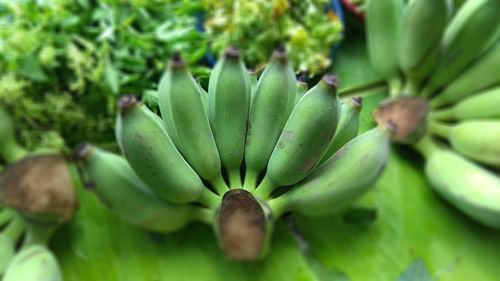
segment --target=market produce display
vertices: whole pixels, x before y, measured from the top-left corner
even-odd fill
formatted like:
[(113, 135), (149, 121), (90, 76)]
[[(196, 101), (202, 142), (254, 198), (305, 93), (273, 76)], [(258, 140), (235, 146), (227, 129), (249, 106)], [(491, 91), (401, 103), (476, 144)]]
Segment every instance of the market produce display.
[(497, 170), (500, 158), (500, 126), (498, 102), (500, 53), (499, 41), (500, 19), (500, 2), (493, 0), (467, 1), (455, 11), (451, 2), (446, 0), (434, 1), (415, 0), (407, 3), (401, 0), (382, 1), (372, 0), (367, 3), (367, 24), (368, 53), (374, 68), (387, 79), (391, 96), (374, 114), (379, 124), (392, 124), (394, 128), (393, 141), (407, 144), (419, 151), (426, 159), (425, 170), (428, 179), (437, 192), (452, 204), (470, 217), (488, 226), (500, 228), (500, 175)]
[(242, 50), (247, 66), (257, 69), (263, 68), (276, 45), (283, 41), (290, 53), (291, 62), (295, 70), (307, 71), (311, 74), (321, 74), (328, 70), (332, 63), (331, 54), (332, 47), (341, 40), (344, 27), (338, 15), (332, 9), (330, 0), (301, 0), (269, 1), (263, 0), (251, 1), (243, 0), (231, 1), (208, 0), (203, 1), (205, 13), (203, 17), (203, 23), (204, 31), (208, 34), (213, 54), (220, 55), (228, 46), (233, 45), (239, 46)]
[[(159, 85), (159, 99), (161, 118), (132, 96), (123, 96), (119, 102), (120, 113), (117, 118), (116, 133), (124, 158), (88, 145), (79, 147), (76, 152), (84, 166), (87, 180), (102, 201), (127, 222), (152, 231), (163, 232), (177, 231), (190, 221), (198, 221), (213, 225), (216, 236), (228, 257), (238, 260), (255, 260), (267, 255), (269, 242), (276, 219), (287, 212), (296, 212), (313, 217), (331, 214), (343, 209), (372, 187), (386, 163), (389, 151), (389, 127), (379, 127), (357, 136), (360, 99), (348, 100), (341, 106), (337, 94), (338, 80), (334, 75), (326, 74), (320, 82), (305, 93), (297, 103), (297, 87), (304, 91), (304, 82), (297, 82), (284, 47), (278, 47), (254, 87), (238, 49), (230, 46), (212, 72), (207, 93), (195, 80), (179, 55), (174, 55)], [(130, 215), (140, 205), (142, 212)]]

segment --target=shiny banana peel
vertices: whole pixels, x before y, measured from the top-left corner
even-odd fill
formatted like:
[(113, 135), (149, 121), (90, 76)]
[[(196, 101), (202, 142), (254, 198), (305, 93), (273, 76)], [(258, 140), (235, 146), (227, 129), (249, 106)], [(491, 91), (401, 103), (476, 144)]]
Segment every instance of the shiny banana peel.
[(499, 108), (500, 100), (500, 87), (496, 87), (491, 89), (483, 91), (475, 95), (473, 95), (462, 100), (455, 104), (451, 107), (431, 112), (429, 118), (436, 120), (440, 120), (451, 121), (455, 120), (460, 121), (478, 119), (500, 119), (500, 112)]
[(422, 80), (427, 77), (434, 65), (439, 53), (439, 43), (447, 24), (451, 8), (451, 0), (436, 0), (432, 1), (422, 0), (413, 0), (408, 3), (405, 8), (402, 16), (399, 36), (398, 53), (398, 63), (408, 79), (409, 88), (408, 90), (410, 95), (415, 95)]
[(211, 210), (202, 207), (186, 204), (181, 205), (177, 204), (173, 204), (163, 200), (152, 192), (140, 178), (135, 173), (128, 163), (123, 157), (87, 144), (77, 147), (75, 153), (83, 165), (85, 172), (87, 184), (100, 200), (107, 207), (123, 220), (128, 223), (148, 231), (163, 233), (167, 233), (176, 231), (182, 228), (191, 221), (203, 221), (210, 224), (211, 218)]
[(297, 184), (288, 192), (270, 201), (270, 206), (278, 214), (289, 211), (312, 217), (329, 215), (346, 207), (360, 197), (373, 186), (381, 173), (388, 159), (390, 143), (386, 129), (375, 128), (360, 135), (349, 142), (324, 163), (302, 181)]
[(297, 82), (290, 63), (287, 54), (283, 48), (278, 48), (273, 54), (270, 62), (261, 75), (257, 83), (248, 122), (247, 136), (246, 140), (245, 155), (246, 172), (245, 177), (245, 187), (251, 190), (255, 189), (257, 182), (257, 178), (261, 172), (265, 169), (275, 146), (289, 116), (290, 106), (295, 104)]
[(500, 167), (500, 120), (488, 120), (479, 120), (465, 121), (452, 125), (435, 122), (430, 122), (430, 132), (448, 140), (452, 148), (456, 151), (467, 157), (484, 164), (496, 167)]
[(382, 76), (390, 80), (395, 79), (398, 75), (398, 63), (395, 54), (397, 54), (397, 44), (400, 24), (404, 6), (404, 0), (369, 0), (366, 4), (366, 18), (367, 42), (368, 57), (376, 71)]
[(125, 157), (138, 176), (157, 194), (164, 199), (172, 203), (183, 203), (198, 202), (210, 206), (217, 204), (217, 196), (206, 188), (198, 175), (184, 159), (171, 140), (164, 127), (162, 120), (145, 106), (141, 104), (132, 96), (123, 96), (119, 101), (121, 134), (119, 138)]
[(7, 281), (33, 280), (42, 281), (62, 281), (63, 277), (55, 256), (45, 245), (31, 245), (24, 248), (18, 253), (16, 254), (2, 280)]
[(337, 93), (338, 81), (335, 75), (325, 75), (319, 83), (308, 91), (296, 106), (289, 118), (282, 132), (270, 157), (266, 173), (263, 180), (257, 189), (256, 194), (262, 198), (268, 197), (277, 186), (285, 186), (294, 184), (301, 180), (314, 169), (319, 162), (326, 151), (336, 129), (339, 117), (339, 103)]
[(486, 225), (496, 228), (500, 228), (500, 177), (492, 172), (459, 155), (448, 149), (437, 146), (429, 137), (425, 138), (414, 146), (426, 157), (425, 170), (426, 176), (435, 190), (450, 203), (473, 219)]
[(430, 104), (433, 107), (439, 107), (457, 102), (467, 97), (475, 94), (481, 91), (500, 84), (500, 75), (498, 72), (498, 67), (500, 64), (500, 41), (494, 46), (492, 47), (466, 70), (444, 88), (444, 90), (431, 99)]
[(251, 91), (250, 79), (246, 68), (244, 64), (239, 51), (235, 48), (229, 48), (218, 62), (210, 76), (208, 94), (209, 92), (209, 114), (215, 139), (222, 163), (229, 175), (229, 184), (230, 188), (237, 188), (242, 186), (240, 168), (243, 162), (245, 153), (245, 146)]
[(159, 87), (159, 104), (165, 127), (169, 136), (175, 136), (175, 146), (200, 177), (208, 181), (221, 193), (228, 190), (223, 178), (219, 153), (211, 129), (203, 99), (201, 88), (188, 71), (186, 66), (179, 54), (175, 54), (170, 62), (166, 72), (161, 81)]
[(496, 0), (476, 0), (472, 1), (467, 1), (462, 5), (449, 24), (446, 29), (441, 42), (442, 55), (440, 57), (435, 68), (432, 72), (429, 80), (420, 94), (425, 97), (430, 97), (441, 87), (445, 85), (455, 78), (473, 61), (485, 50), (494, 44), (498, 39), (500, 24), (500, 18), (498, 15), (500, 11), (500, 3)]
[(341, 112), (339, 122), (333, 138), (327, 150), (323, 156), (319, 164), (321, 164), (328, 160), (330, 157), (344, 145), (352, 139), (358, 135), (359, 125), (359, 116), (362, 104), (362, 99), (358, 97), (354, 97), (344, 101), (341, 105)]

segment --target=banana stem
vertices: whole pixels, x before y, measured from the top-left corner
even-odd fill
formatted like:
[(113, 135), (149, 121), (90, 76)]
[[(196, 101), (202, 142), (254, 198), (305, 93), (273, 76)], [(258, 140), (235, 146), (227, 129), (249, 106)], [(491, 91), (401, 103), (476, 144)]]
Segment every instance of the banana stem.
[(195, 208), (191, 214), (191, 218), (195, 221), (196, 221), (207, 224), (212, 224), (212, 223), (214, 216), (214, 210), (209, 209), (205, 208)]
[(10, 221), (14, 216), (12, 211), (8, 209), (3, 209), (0, 213), (0, 227)]
[(27, 236), (23, 245), (23, 248), (27, 246), (36, 244), (39, 245), (47, 245), (50, 238), (55, 231), (59, 225), (51, 224), (42, 224), (28, 220), (25, 220), (27, 232)]
[(429, 130), (433, 133), (443, 138), (447, 139), (449, 138), (451, 134), (451, 130), (453, 129), (453, 126), (449, 125), (447, 125), (434, 121), (430, 121), (429, 124)]
[(402, 83), (400, 77), (397, 75), (393, 77), (387, 80), (387, 81), (389, 88), (389, 96), (392, 97), (396, 97), (401, 95), (402, 85)]
[(440, 110), (438, 111), (434, 111), (429, 113), (429, 118), (435, 120), (455, 120), (452, 107), (447, 109)]
[(355, 96), (360, 96), (360, 97), (364, 96), (369, 95), (370, 92), (375, 92), (375, 90), (381, 90), (386, 88), (387, 86), (384, 80), (378, 80), (369, 83), (346, 88), (339, 91), (338, 96), (344, 98), (344, 97)]
[(228, 174), (229, 178), (230, 189), (240, 188), (242, 187), (240, 171), (239, 168), (237, 169), (230, 170)]
[(280, 196), (280, 197), (275, 198), (268, 201), (268, 205), (269, 205), (273, 213), (274, 218), (278, 218), (286, 212), (289, 211), (289, 205), (287, 201), (284, 196)]
[(418, 91), (418, 89), (419, 81), (417, 81), (413, 78), (412, 77), (408, 77), (408, 78), (405, 85), (404, 94), (408, 96), (416, 96)]
[(430, 135), (427, 134), (427, 135), (423, 137), (420, 141), (412, 146), (427, 158), (430, 158), (439, 148), (432, 139)]
[(245, 178), (244, 182), (243, 187), (245, 190), (251, 191), (255, 190), (257, 182), (258, 174), (258, 173), (253, 170), (249, 169), (247, 169), (245, 174)]
[(15, 162), (24, 157), (27, 153), (27, 151), (17, 143), (14, 141), (7, 143), (1, 147), (0, 148), (0, 156), (5, 159), (6, 163), (11, 163)]
[(419, 95), (424, 98), (428, 98), (431, 97), (434, 91), (433, 86), (432, 88), (429, 84), (427, 85), (420, 91)]
[(208, 189), (204, 189), (200, 197), (198, 198), (198, 202), (211, 209), (212, 209), (216, 208), (219, 204), (220, 202), (220, 198), (212, 192), (207, 188)]
[(214, 188), (218, 194), (218, 195), (222, 195), (229, 190), (229, 188), (226, 183), (221, 174), (218, 177), (214, 179), (211, 183)]
[(11, 241), (17, 241), (21, 236), (25, 230), (25, 226), (23, 221), (21, 218), (17, 217), (11, 221), (11, 223), (1, 232), (13, 240)]
[(256, 189), (254, 193), (254, 194), (262, 199), (268, 199), (272, 192), (275, 190), (276, 186), (271, 180), (269, 177), (265, 176), (261, 183), (259, 185)]

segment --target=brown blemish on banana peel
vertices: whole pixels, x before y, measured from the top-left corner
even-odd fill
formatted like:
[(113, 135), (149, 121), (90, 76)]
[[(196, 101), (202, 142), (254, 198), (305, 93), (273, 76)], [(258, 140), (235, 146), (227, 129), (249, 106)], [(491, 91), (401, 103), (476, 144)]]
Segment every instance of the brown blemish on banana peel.
[(50, 221), (64, 222), (69, 220), (73, 215), (78, 206), (77, 200), (66, 160), (62, 155), (56, 154), (52, 155), (43, 155), (28, 157), (10, 166), (5, 170), (0, 179), (0, 200), (6, 205), (18, 210), (26, 215), (35, 219), (43, 217)]
[(255, 260), (261, 257), (265, 242), (266, 235), (265, 214), (262, 208), (255, 198), (248, 192), (242, 189), (235, 189), (227, 192), (224, 196), (221, 204), (220, 211), (219, 225), (222, 245), (227, 256), (231, 259), (243, 261), (250, 261)]
[(373, 112), (373, 116), (379, 126), (390, 127), (390, 137), (394, 142), (410, 144), (415, 142), (422, 137), (425, 132), (427, 126), (426, 121), (428, 110), (428, 105), (424, 99), (417, 97), (399, 97), (399, 98), (388, 100), (384, 102)]

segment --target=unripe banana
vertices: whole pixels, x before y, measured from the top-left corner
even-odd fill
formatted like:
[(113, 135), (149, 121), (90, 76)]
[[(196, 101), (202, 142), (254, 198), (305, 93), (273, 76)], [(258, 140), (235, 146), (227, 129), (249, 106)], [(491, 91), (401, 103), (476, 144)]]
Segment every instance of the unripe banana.
[(361, 108), (361, 98), (355, 97), (344, 101), (341, 105), (340, 117), (337, 128), (335, 132), (334, 136), (327, 150), (321, 159), (320, 164), (324, 163), (326, 161), (337, 151), (344, 145), (352, 139), (358, 135), (359, 125), (359, 116)]
[(435, 0), (431, 1), (425, 0), (414, 0), (409, 2), (404, 10), (399, 34), (398, 59), (400, 65), (410, 83), (410, 94), (415, 94), (422, 79), (426, 77), (432, 69), (439, 53), (439, 47), (442, 35), (447, 24), (451, 8), (451, 2), (448, 0)]
[(13, 122), (10, 116), (0, 103), (0, 158), (3, 158), (7, 163), (12, 163), (24, 157), (28, 152), (18, 144), (15, 138), (15, 135)]
[(22, 236), (25, 229), (24, 223), (20, 217), (14, 217), (7, 226), (0, 231), (0, 278), (3, 276), (7, 269), (15, 254), (16, 246)]
[(122, 157), (89, 145), (84, 145), (77, 149), (78, 156), (84, 164), (86, 175), (92, 184), (92, 189), (101, 201), (124, 221), (138, 227), (151, 231), (165, 233), (177, 231), (193, 220), (203, 220), (207, 223), (211, 222), (210, 210), (187, 204), (179, 205), (160, 200), (135, 173), (126, 160)]
[(175, 135), (177, 140), (176, 146), (186, 160), (198, 174), (202, 178), (210, 182), (221, 195), (228, 190), (221, 173), (221, 166), (219, 154), (217, 148), (210, 126), (203, 102), (203, 96), (205, 94), (200, 91), (200, 87), (188, 71), (179, 54), (176, 54), (172, 59), (164, 76), (163, 77), (159, 87), (159, 106), (168, 135)]
[(450, 203), (472, 218), (482, 223), (493, 227), (500, 228), (500, 178), (491, 172), (470, 161), (447, 149), (437, 147), (429, 138), (425, 138), (415, 146), (426, 156), (425, 172), (427, 177), (434, 189)]
[(270, 62), (263, 72), (259, 79), (255, 93), (255, 97), (250, 111), (245, 153), (246, 174), (244, 187), (251, 190), (256, 188), (257, 178), (261, 171), (264, 170), (267, 164), (282, 130), (288, 118), (288, 114), (290, 103), (295, 103), (296, 79), (287, 55), (284, 49), (277, 49), (273, 54)]
[(0, 228), (1, 228), (6, 224), (12, 220), (15, 215), (14, 211), (13, 211), (10, 209), (2, 206), (2, 210), (0, 212)]
[(492, 89), (484, 91), (476, 95), (467, 98), (454, 105), (453, 107), (431, 112), (429, 116), (430, 118), (438, 120), (457, 120), (480, 119), (500, 119), (500, 112), (499, 108), (500, 100), (500, 86)]
[(500, 20), (500, 2), (497, 0), (473, 0), (464, 3), (446, 28), (441, 45), (441, 49), (442, 55), (439, 60), (429, 79), (421, 93), (422, 96), (427, 97), (431, 96), (437, 90), (448, 83), (456, 77), (473, 61), (492, 45), (498, 39)]
[(245, 149), (245, 143), (250, 102), (250, 79), (242, 59), (238, 50), (234, 48), (229, 48), (218, 62), (213, 71), (210, 77), (209, 84), (209, 114), (216, 143), (223, 165), (227, 170), (229, 176), (230, 188), (242, 187), (240, 172), (240, 168), (244, 157)]
[(218, 197), (206, 188), (197, 174), (184, 159), (172, 142), (165, 129), (162, 120), (144, 105), (139, 104), (133, 96), (123, 96), (119, 101), (120, 112), (118, 121), (121, 127), (119, 139), (124, 155), (136, 173), (154, 192), (167, 201), (179, 204), (193, 202), (199, 202), (211, 207), (217, 205)]
[(250, 101), (250, 110), (252, 107), (253, 102), (255, 95), (256, 88), (258, 81), (258, 75), (257, 71), (253, 70), (249, 70), (248, 73), (250, 81), (250, 90), (251, 94)]
[(292, 113), (286, 124), (270, 157), (266, 174), (263, 180), (257, 189), (256, 194), (261, 198), (266, 198), (277, 186), (285, 186), (294, 184), (301, 180), (315, 168), (328, 147), (337, 126), (339, 112), (339, 108), (337, 92), (338, 82), (337, 78), (333, 75), (325, 75), (319, 83), (305, 94)]
[(55, 257), (45, 245), (31, 245), (24, 248), (18, 253), (17, 253), (9, 266), (5, 275), (3, 281), (18, 281), (22, 280), (51, 281), (62, 281), (63, 279), (59, 266)]
[(498, 167), (500, 167), (500, 120), (478, 120), (476, 121), (467, 121), (459, 123), (455, 125), (446, 125), (439, 123), (431, 122), (429, 127), (430, 131), (448, 140), (453, 148), (453, 149), (466, 156), (482, 163)]
[(307, 82), (304, 80), (300, 80), (300, 78), (297, 82), (296, 96), (295, 99), (295, 106), (298, 104), (301, 99), (309, 89), (308, 86)]
[(385, 78), (391, 80), (398, 76), (397, 49), (398, 28), (401, 24), (401, 20), (404, 4), (403, 0), (369, 0), (366, 5), (366, 23), (367, 45), (368, 55), (374, 69)]
[(284, 212), (291, 211), (304, 215), (313, 217), (331, 214), (349, 205), (366, 192), (369, 188), (373, 187), (387, 161), (389, 154), (390, 143), (385, 129), (376, 128), (364, 133), (350, 141), (326, 162), (320, 166), (312, 173), (286, 193), (270, 201), (269, 204), (278, 216)]
[(500, 73), (497, 68), (500, 64), (500, 41), (461, 74), (448, 85), (430, 101), (430, 105), (434, 108), (457, 102), (466, 97), (493, 86), (500, 84)]

